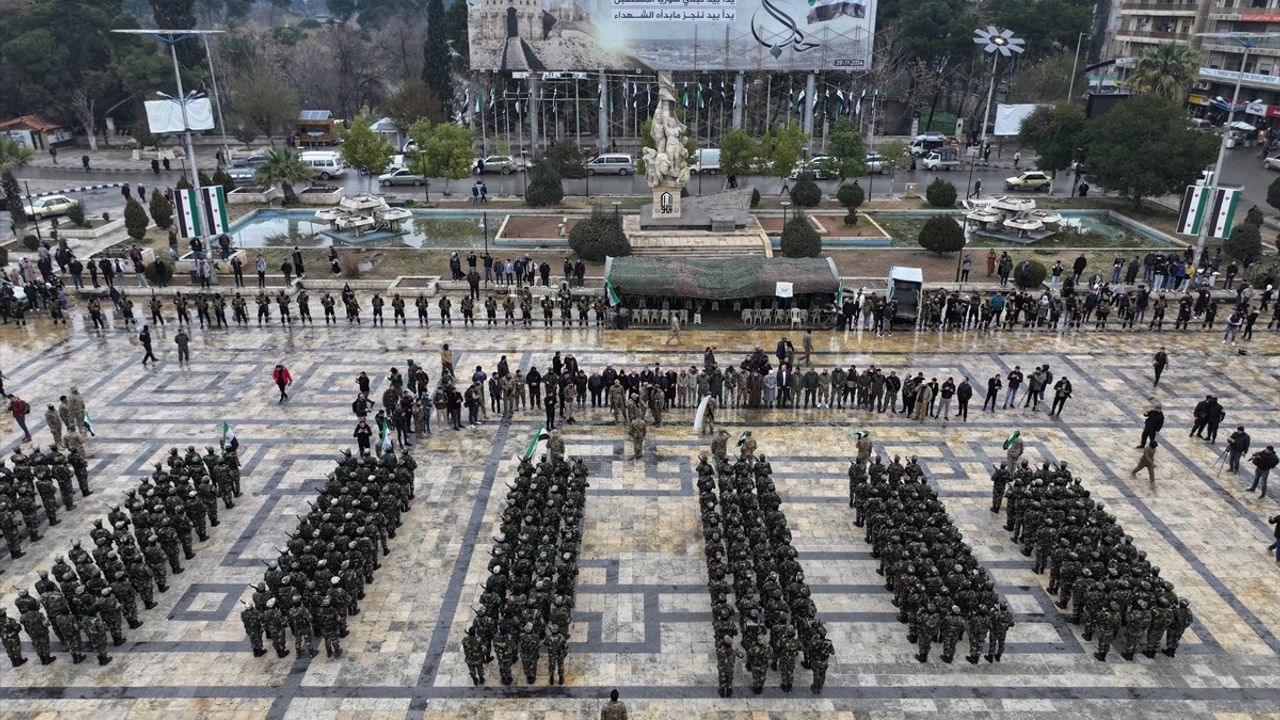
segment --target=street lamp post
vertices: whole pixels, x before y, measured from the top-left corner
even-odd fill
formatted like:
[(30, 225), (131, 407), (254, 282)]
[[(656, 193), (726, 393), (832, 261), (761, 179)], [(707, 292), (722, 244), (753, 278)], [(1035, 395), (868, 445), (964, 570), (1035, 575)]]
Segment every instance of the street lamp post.
[(1002, 56), (1009, 58), (1016, 54), (1020, 54), (1025, 51), (1025, 41), (1015, 36), (1010, 29), (999, 30), (994, 26), (989, 25), (984, 29), (980, 28), (975, 30), (974, 43), (983, 46), (983, 51), (992, 55), (992, 74), (987, 95), (982, 123), (981, 144), (985, 146), (987, 138), (987, 130), (996, 77), (997, 60)]
[[(788, 218), (788, 209), (792, 202), (783, 200), (781, 204), (784, 213), (783, 224), (783, 230), (785, 230), (787, 224)], [(780, 236), (781, 238), (781, 231)]]
[[(487, 215), (487, 211), (482, 211), (482, 220), (484, 239), (484, 248), (485, 256), (488, 256), (489, 252), (489, 245)], [(485, 282), (487, 290), (489, 284), (488, 275), (487, 273)]]
[(1071, 74), (1068, 81), (1068, 87), (1066, 101), (1070, 103), (1074, 90), (1074, 82), (1082, 40), (1089, 35), (1087, 32), (1081, 32), (1078, 37), (1075, 52), (1073, 59), (1073, 64)]
[[(1245, 72), (1250, 51), (1266, 40), (1280, 38), (1280, 33), (1199, 33), (1198, 36), (1226, 39), (1236, 43), (1244, 49), (1226, 122), (1226, 129), (1221, 138), (1215, 163), (1210, 180), (1209, 207), (1213, 208), (1213, 202), (1219, 188), (1219, 180), (1225, 156), (1226, 142), (1228, 138), (1239, 98), (1242, 79)], [(1192, 262), (1194, 267), (1199, 267), (1208, 237), (1210, 227), (1213, 223), (1205, 218), (1201, 221)]]
[[(34, 211), (34, 202), (29, 187), (29, 183), (24, 180), (23, 183), (26, 193), (27, 199), (27, 205), (31, 207)], [(41, 218), (38, 216), (34, 216), (34, 224), (38, 241), (38, 242), (42, 242), (41, 232), (39, 227)]]

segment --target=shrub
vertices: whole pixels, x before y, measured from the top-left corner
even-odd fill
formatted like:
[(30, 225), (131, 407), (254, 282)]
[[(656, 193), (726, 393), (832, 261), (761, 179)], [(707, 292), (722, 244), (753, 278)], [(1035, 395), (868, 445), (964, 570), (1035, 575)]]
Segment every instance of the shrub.
[(817, 186), (813, 173), (805, 172), (800, 174), (790, 191), (790, 200), (798, 207), (813, 208), (820, 204), (822, 197), (822, 190)]
[(940, 178), (936, 178), (926, 189), (926, 199), (931, 206), (943, 208), (949, 208), (954, 206), (957, 198), (957, 190), (953, 184)]
[(86, 227), (87, 225), (84, 209), (81, 203), (76, 203), (69, 208), (66, 214), (67, 219), (77, 227)]
[(149, 208), (150, 214), (156, 225), (163, 229), (167, 229), (173, 224), (173, 216), (174, 210), (165, 194), (158, 192), (152, 192), (149, 201)]
[(1227, 256), (1248, 263), (1256, 261), (1261, 255), (1262, 247), (1261, 234), (1258, 226), (1247, 222), (1235, 226), (1232, 230), (1229, 237), (1223, 242), (1223, 249)]
[(22, 239), (22, 245), (28, 250), (33, 252), (38, 250), (40, 244), (37, 236), (33, 234), (27, 234)]
[(208, 187), (215, 184), (212, 178), (204, 170), (200, 170), (197, 175), (201, 187)]
[(184, 173), (179, 179), (175, 185), (175, 189), (181, 190), (192, 189), (193, 187), (191, 183), (187, 178)]
[(851, 183), (844, 183), (838, 188), (836, 196), (839, 203), (844, 207), (851, 210), (859, 207), (865, 202), (865, 194), (863, 190), (856, 180)]
[(229, 193), (235, 190), (236, 186), (234, 181), (226, 171), (222, 167), (218, 167), (213, 174), (212, 179), (214, 183), (222, 186), (225, 193)]
[(161, 259), (157, 259), (156, 261), (146, 265), (144, 269), (144, 275), (149, 282), (162, 285), (169, 284), (173, 276), (173, 267)]
[(934, 216), (927, 221), (919, 233), (917, 240), (920, 246), (935, 253), (940, 253), (956, 252), (964, 247), (965, 241), (963, 228), (950, 216)]
[(552, 162), (563, 179), (580, 179), (586, 176), (587, 172), (584, 164), (586, 160), (576, 143), (563, 141), (553, 145), (546, 150), (543, 157), (547, 161)]
[(129, 236), (136, 240), (140, 240), (145, 236), (147, 228), (149, 224), (149, 219), (141, 204), (131, 198), (126, 203), (124, 214), (126, 228)]
[(788, 221), (781, 234), (781, 254), (786, 257), (816, 257), (820, 255), (822, 250), (822, 241), (820, 236), (808, 220), (801, 214), (797, 213), (796, 217)]
[(1244, 223), (1260, 227), (1264, 224), (1264, 215), (1261, 209), (1254, 205), (1247, 211)]
[(750, 203), (750, 207), (754, 209), (758, 207), (761, 200), (761, 195), (758, 189), (753, 187), (751, 197)]
[(1022, 271), (1022, 263), (1020, 262), (1015, 265), (1014, 272), (1014, 279), (1019, 288), (1024, 289), (1033, 289), (1041, 287), (1048, 273), (1048, 271), (1044, 264), (1037, 260), (1030, 260), (1029, 270), (1024, 278)]
[(559, 204), (564, 196), (561, 177), (553, 163), (544, 159), (535, 164), (531, 172), (525, 196), (526, 204), (536, 207), (545, 207)]
[(584, 260), (599, 262), (608, 257), (623, 257), (631, 254), (631, 247), (622, 229), (621, 219), (612, 214), (596, 211), (591, 216), (576, 223), (570, 232), (568, 240), (573, 251)]
[(858, 218), (858, 214), (856, 208), (850, 208), (843, 219), (843, 224), (846, 226), (856, 226)]

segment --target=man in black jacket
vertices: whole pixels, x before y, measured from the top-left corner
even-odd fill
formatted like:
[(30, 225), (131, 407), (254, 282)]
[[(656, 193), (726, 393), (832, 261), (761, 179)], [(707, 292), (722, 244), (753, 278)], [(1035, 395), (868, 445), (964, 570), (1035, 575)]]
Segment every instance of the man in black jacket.
[(1164, 415), (1161, 409), (1157, 406), (1153, 406), (1144, 413), (1145, 420), (1140, 443), (1135, 449), (1140, 449), (1145, 448), (1149, 440), (1154, 440), (1162, 428), (1164, 423)]
[(1243, 426), (1238, 426), (1236, 430), (1230, 435), (1228, 442), (1228, 466), (1231, 472), (1239, 472), (1239, 467), (1240, 459), (1248, 450), (1250, 445), (1251, 439)]
[(957, 410), (957, 418), (967, 422), (968, 405), (973, 393), (973, 389), (966, 376), (956, 388)]

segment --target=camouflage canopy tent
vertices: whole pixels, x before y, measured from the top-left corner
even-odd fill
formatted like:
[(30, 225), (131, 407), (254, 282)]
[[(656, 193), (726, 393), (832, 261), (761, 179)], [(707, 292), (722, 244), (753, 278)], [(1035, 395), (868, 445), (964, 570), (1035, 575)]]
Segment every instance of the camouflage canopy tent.
[(759, 255), (719, 259), (685, 258), (631, 257), (611, 259), (605, 274), (617, 293), (624, 296), (665, 297), (685, 299), (731, 300), (775, 297), (778, 282), (791, 283), (794, 297), (817, 294), (835, 295), (839, 287), (839, 280), (833, 263), (828, 258), (766, 258)]

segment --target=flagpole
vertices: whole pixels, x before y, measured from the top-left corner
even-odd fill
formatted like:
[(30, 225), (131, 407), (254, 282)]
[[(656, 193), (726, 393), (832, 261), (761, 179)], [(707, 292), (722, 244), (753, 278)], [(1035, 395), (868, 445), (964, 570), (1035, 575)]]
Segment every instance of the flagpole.
[(581, 116), (580, 109), (580, 81), (575, 76), (574, 83), (574, 95), (575, 107), (574, 111), (575, 121), (575, 144), (581, 146), (581, 124), (580, 120)]

